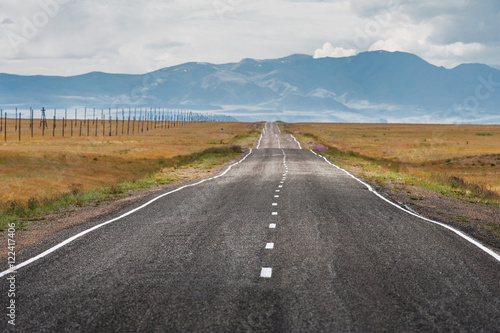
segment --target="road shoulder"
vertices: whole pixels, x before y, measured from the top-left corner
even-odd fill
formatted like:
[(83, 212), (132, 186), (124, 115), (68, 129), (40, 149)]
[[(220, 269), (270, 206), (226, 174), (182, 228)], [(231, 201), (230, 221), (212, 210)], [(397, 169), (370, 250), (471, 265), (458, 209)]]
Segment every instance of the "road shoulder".
[(380, 193), (384, 194), (401, 205), (406, 206), (417, 213), (427, 218), (447, 224), (471, 236), (492, 248), (496, 251), (500, 253), (500, 236), (492, 231), (500, 229), (500, 208), (494, 206), (464, 201), (459, 199), (444, 196), (439, 193), (416, 186), (400, 186), (394, 187), (390, 186), (381, 186), (372, 183), (371, 185)]

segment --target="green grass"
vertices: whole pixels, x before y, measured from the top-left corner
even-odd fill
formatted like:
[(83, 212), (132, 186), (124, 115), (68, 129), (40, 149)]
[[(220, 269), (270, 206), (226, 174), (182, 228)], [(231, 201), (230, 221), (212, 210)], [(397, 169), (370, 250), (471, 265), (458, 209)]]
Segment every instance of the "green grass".
[(35, 220), (43, 220), (46, 215), (50, 213), (63, 213), (73, 210), (77, 207), (81, 207), (89, 205), (97, 206), (103, 202), (107, 202), (128, 196), (130, 191), (149, 188), (155, 186), (169, 184), (178, 180), (175, 171), (179, 169), (188, 167), (204, 169), (209, 169), (214, 166), (223, 164), (242, 153), (241, 147), (237, 145), (228, 147), (216, 147), (207, 149), (201, 152), (194, 153), (187, 155), (180, 155), (170, 158), (161, 160), (161, 165), (164, 169), (168, 169), (171, 172), (160, 172), (148, 175), (139, 180), (131, 182), (125, 182), (105, 188), (82, 191), (80, 186), (75, 184), (65, 193), (43, 199), (35, 198), (31, 198), (25, 203), (17, 201), (11, 201), (0, 207), (0, 231), (4, 231), (8, 229), (8, 225), (15, 222), (17, 231), (23, 228), (26, 221)]
[(467, 216), (460, 215), (456, 217), (456, 221), (460, 222), (471, 223), (471, 218), (468, 216)]

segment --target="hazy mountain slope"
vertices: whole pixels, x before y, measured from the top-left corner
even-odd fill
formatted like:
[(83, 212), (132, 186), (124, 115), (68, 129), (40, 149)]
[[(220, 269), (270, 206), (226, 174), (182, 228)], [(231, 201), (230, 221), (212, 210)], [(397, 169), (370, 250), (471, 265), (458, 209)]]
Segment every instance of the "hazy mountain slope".
[(437, 67), (410, 53), (377, 51), (361, 53), (352, 57), (314, 59), (310, 56), (297, 54), (285, 58), (265, 60), (244, 59), (240, 62), (218, 65), (207, 63), (186, 63), (142, 75), (111, 74), (96, 72), (71, 77), (0, 75), (0, 107), (67, 107), (84, 106), (102, 108), (114, 107), (122, 108), (146, 106), (151, 107), (176, 107), (213, 110), (223, 109), (227, 112), (237, 114), (244, 119), (260, 118), (293, 120), (378, 121), (415, 121), (452, 122), (500, 122), (500, 71), (482, 64), (465, 64), (452, 69)]

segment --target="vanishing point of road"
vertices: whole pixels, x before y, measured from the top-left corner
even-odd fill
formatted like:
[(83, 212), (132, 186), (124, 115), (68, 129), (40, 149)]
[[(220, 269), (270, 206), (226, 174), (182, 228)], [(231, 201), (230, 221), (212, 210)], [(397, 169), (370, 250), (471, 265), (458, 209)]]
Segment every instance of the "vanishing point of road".
[(302, 149), (291, 135), (281, 134), (276, 123), (268, 123), (260, 140), (244, 159), (218, 176), (149, 197), (121, 211), (60, 232), (20, 252), (17, 259), (28, 264), (16, 270), (16, 327), (7, 324), (7, 265), (3, 263), (2, 303), (4, 311), (0, 331), (37, 332), (500, 332), (500, 258), (496, 252), (487, 252), (450, 229), (412, 215), (378, 196), (363, 184), (311, 151)]

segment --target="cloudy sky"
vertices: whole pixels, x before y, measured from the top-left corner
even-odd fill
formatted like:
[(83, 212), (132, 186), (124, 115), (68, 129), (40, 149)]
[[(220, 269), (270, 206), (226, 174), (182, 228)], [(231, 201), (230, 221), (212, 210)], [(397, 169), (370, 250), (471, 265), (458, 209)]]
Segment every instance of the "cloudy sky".
[(72, 75), (95, 71), (118, 73), (143, 73), (190, 61), (221, 63), (237, 62), (244, 58), (268, 59), (281, 57), (296, 53), (310, 54), (318, 57), (329, 56), (342, 57), (370, 50), (404, 51), (414, 53), (434, 64), (451, 68), (461, 63), (477, 62), (500, 67), (500, 0), (223, 0), (0, 0), (0, 73), (59, 75)]

